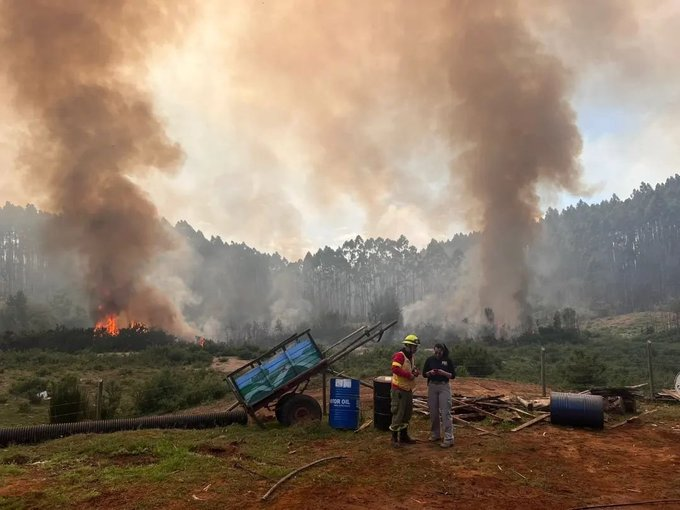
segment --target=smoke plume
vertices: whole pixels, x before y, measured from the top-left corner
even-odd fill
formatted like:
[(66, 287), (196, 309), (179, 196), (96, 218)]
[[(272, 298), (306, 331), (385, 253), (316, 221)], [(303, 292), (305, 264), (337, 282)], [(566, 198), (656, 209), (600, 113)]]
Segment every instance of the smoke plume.
[(458, 2), (448, 62), (452, 92), (459, 101), (450, 115), (452, 143), (463, 149), (451, 169), (460, 176), (472, 202), (474, 225), (482, 230), (481, 253), (483, 279), (479, 292), (481, 306), (492, 308), (504, 323), (515, 324), (530, 313), (527, 297), (530, 276), (525, 255), (534, 236), (535, 222), (541, 215), (536, 184), (546, 183), (574, 192), (578, 191), (580, 170), (577, 159), (582, 148), (574, 112), (568, 102), (570, 87), (569, 75), (558, 59), (546, 53), (542, 45), (528, 31), (518, 8), (508, 1), (494, 2)]
[(60, 214), (60, 221), (52, 241), (67, 249), (77, 248), (85, 263), (84, 279), (90, 297), (92, 318), (97, 321), (109, 316), (165, 328), (176, 333), (184, 333), (185, 327), (176, 307), (146, 277), (155, 256), (173, 245), (160, 223), (157, 211), (144, 192), (132, 183), (131, 176), (151, 170), (172, 171), (182, 162), (182, 149), (167, 137), (161, 122), (155, 114), (151, 99), (139, 83), (145, 60), (156, 44), (173, 39), (180, 30), (184, 12), (178, 7), (181, 2), (136, 0), (109, 2), (82, 0), (27, 0), (21, 2), (5, 1), (0, 4), (1, 34), (0, 56), (14, 89), (14, 106), (30, 120), (30, 130), (19, 163), (28, 183), (46, 193), (49, 209)]
[[(446, 297), (412, 308), (414, 316), (446, 304), (441, 317), (470, 316), (471, 297), (481, 320), (484, 308), (492, 308), (497, 324), (517, 325), (530, 313), (531, 271), (526, 259), (541, 214), (538, 190), (581, 192), (579, 157), (582, 145), (572, 105), (575, 79), (598, 97), (627, 97), (645, 105), (662, 84), (675, 106), (654, 101), (665, 122), (658, 128), (675, 148), (677, 26), (668, 13), (673, 3), (621, 0), (536, 2), (528, 0), (433, 0), (424, 3), (401, 0), (281, 0), (266, 2), (205, 0), (200, 27), (191, 33), (195, 55), (184, 55), (192, 72), (177, 77), (184, 89), (161, 73), (162, 95), (180, 103), (178, 117), (196, 115), (187, 137), (199, 146), (201, 165), (221, 174), (202, 183), (176, 193), (171, 207), (225, 212), (219, 220), (224, 236), (261, 242), (295, 257), (310, 246), (304, 230), (322, 229), (351, 207), (364, 221), (362, 236), (445, 235), (465, 217), (468, 228), (482, 231), (480, 250), (464, 265), (471, 272)], [(173, 243), (159, 226), (156, 209), (134, 182), (153, 182), (146, 169), (172, 171), (182, 160), (182, 150), (170, 141), (139, 78), (155, 45), (184, 35), (186, 13), (173, 1), (29, 1), (0, 3), (3, 23), (1, 57), (15, 90), (15, 104), (30, 120), (30, 136), (21, 160), (32, 184), (48, 194), (52, 209), (63, 214), (64, 226), (58, 237), (79, 248), (88, 264), (86, 275), (95, 315), (129, 313), (132, 319), (179, 327), (176, 309), (144, 278), (154, 257)], [(284, 311), (288, 297), (281, 294), (277, 307)]]
[[(293, 163), (278, 151), (278, 168), (294, 165), (305, 168), (304, 181), (309, 192), (306, 197), (318, 209), (333, 217), (337, 205), (348, 199), (365, 217), (365, 234), (398, 236), (405, 219), (393, 207), (409, 208), (409, 215), (429, 222), (433, 231), (439, 231), (444, 225), (426, 214), (433, 209), (426, 197), (428, 171), (415, 172), (406, 162), (418, 148), (422, 148), (434, 129), (432, 109), (438, 107), (427, 93), (437, 90), (436, 101), (444, 99), (445, 73), (433, 60), (433, 41), (427, 39), (427, 15), (435, 12), (405, 2), (383, 1), (318, 2), (314, 0), (284, 1), (264, 5), (247, 2), (228, 4), (226, 16), (239, 16), (239, 27), (230, 40), (225, 65), (228, 81), (229, 108), (242, 136), (258, 134), (251, 144), (256, 147), (265, 138), (271, 147), (285, 139), (288, 150), (298, 154)], [(407, 33), (410, 29), (424, 38), (414, 45)], [(254, 172), (267, 173), (272, 167), (252, 168)]]
[[(537, 186), (579, 191), (581, 140), (569, 102), (571, 81), (567, 70), (528, 29), (531, 7), (511, 1), (434, 1), (416, 5), (396, 0), (370, 2), (276, 2), (265, 7), (248, 3), (241, 36), (236, 38), (228, 63), (234, 108), (244, 108), (242, 117), (270, 129), (278, 123), (297, 134), (298, 149), (308, 157), (315, 196), (328, 208), (341, 196), (350, 196), (365, 212), (367, 232), (385, 235), (386, 226), (405, 225), (404, 216), (393, 209), (419, 214), (432, 232), (444, 231), (459, 219), (454, 212), (464, 210), (470, 228), (483, 231), (480, 259), (482, 274), (478, 289), (479, 309), (494, 308), (498, 320), (515, 325), (530, 312), (527, 295), (530, 277), (525, 256), (540, 214)], [(408, 166), (406, 162), (423, 156), (422, 147), (444, 143), (451, 166), (441, 160), (433, 173), (430, 162)]]

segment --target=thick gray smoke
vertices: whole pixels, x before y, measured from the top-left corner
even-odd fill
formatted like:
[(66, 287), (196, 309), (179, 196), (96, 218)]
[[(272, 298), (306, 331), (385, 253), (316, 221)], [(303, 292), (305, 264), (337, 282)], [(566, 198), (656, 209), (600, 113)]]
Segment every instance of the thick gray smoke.
[[(187, 107), (211, 116), (211, 131), (223, 120), (228, 137), (225, 160), (213, 163), (226, 169), (204, 193), (219, 193), (227, 205), (224, 237), (241, 240), (245, 232), (293, 254), (310, 247), (302, 224), (310, 215), (332, 217), (349, 202), (364, 218), (362, 235), (398, 236), (403, 228), (419, 225), (428, 235), (441, 236), (464, 219), (469, 229), (482, 231), (480, 247), (462, 267), (467, 272), (454, 284), (449, 299), (431, 299), (407, 310), (413, 317), (434, 314), (451, 321), (493, 308), (497, 324), (518, 325), (530, 312), (532, 271), (526, 259), (541, 212), (539, 190), (582, 192), (580, 161), (582, 143), (572, 105), (576, 79), (602, 91), (600, 77), (621, 79), (611, 95), (638, 99), (661, 81), (669, 88), (679, 43), (672, 25), (660, 23), (671, 3), (621, 0), (536, 2), (528, 0), (372, 0), (282, 0), (267, 2), (206, 0), (199, 31), (220, 35), (200, 50), (218, 70), (202, 70), (220, 82), (219, 94), (191, 96)], [(22, 161), (34, 186), (48, 195), (52, 209), (63, 214), (66, 244), (77, 247), (88, 262), (87, 279), (95, 316), (128, 313), (130, 318), (178, 329), (181, 322), (176, 310), (145, 278), (152, 260), (171, 243), (158, 224), (155, 207), (129, 178), (148, 168), (172, 171), (182, 160), (182, 151), (169, 140), (139, 77), (155, 44), (177, 39), (186, 23), (178, 2), (31, 1), (2, 3), (2, 59), (15, 90), (14, 106), (34, 119)], [(298, 291), (278, 281), (272, 311), (290, 321), (310, 313), (307, 303), (289, 304)], [(667, 135), (676, 133), (675, 116), (669, 113), (660, 129)], [(640, 29), (648, 18), (664, 30)], [(211, 201), (199, 198), (189, 207), (199, 209)], [(203, 77), (192, 75), (189, 81), (200, 84)]]
[[(530, 276), (525, 257), (540, 213), (537, 185), (542, 184), (571, 191), (579, 190), (581, 140), (569, 100), (571, 84), (568, 72), (528, 29), (526, 10), (516, 1), (434, 1), (416, 5), (398, 0), (318, 3), (311, 0), (260, 5), (246, 4), (242, 34), (235, 40), (228, 64), (236, 108), (248, 108), (247, 123), (280, 124), (299, 133), (301, 150), (313, 169), (311, 176), (322, 206), (349, 194), (366, 212), (367, 232), (374, 232), (383, 227), (392, 202), (420, 211), (435, 232), (460, 219), (451, 214), (455, 207), (466, 211), (469, 228), (482, 230), (481, 280), (477, 282), (478, 308), (493, 307), (499, 320), (514, 325), (530, 312), (527, 297)], [(404, 168), (403, 161), (417, 154), (421, 145), (436, 139), (448, 146), (451, 162), (448, 189), (428, 201), (428, 184)]]
[(67, 249), (76, 249), (86, 262), (85, 283), (90, 298), (92, 318), (97, 321), (110, 317), (136, 321), (178, 332), (186, 330), (179, 311), (146, 277), (155, 256), (173, 244), (161, 225), (156, 208), (130, 178), (134, 174), (152, 169), (172, 172), (183, 160), (182, 150), (166, 136), (162, 123), (155, 114), (151, 99), (139, 84), (146, 54), (156, 45), (176, 37), (183, 14), (179, 7), (183, 2), (126, 1), (104, 2), (85, 0), (52, 1), (48, 0), (27, 0), (21, 2), (5, 1), (0, 4), (1, 39), (0, 56), (14, 90), (12, 100), (15, 108), (32, 120), (20, 163), (30, 185), (47, 196), (49, 209), (61, 215), (52, 240)]

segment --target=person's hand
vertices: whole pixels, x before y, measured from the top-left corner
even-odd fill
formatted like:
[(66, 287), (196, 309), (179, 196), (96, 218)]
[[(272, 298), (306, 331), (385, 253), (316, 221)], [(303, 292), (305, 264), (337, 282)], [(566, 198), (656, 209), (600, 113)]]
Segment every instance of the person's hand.
[(414, 368), (412, 371), (413, 376), (416, 377), (420, 374), (420, 372), (418, 368)]

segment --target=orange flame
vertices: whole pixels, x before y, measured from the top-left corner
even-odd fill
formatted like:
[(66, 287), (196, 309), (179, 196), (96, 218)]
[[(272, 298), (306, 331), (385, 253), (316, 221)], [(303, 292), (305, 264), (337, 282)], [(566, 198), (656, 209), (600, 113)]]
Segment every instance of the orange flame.
[(116, 317), (113, 315), (108, 315), (103, 319), (97, 322), (95, 326), (95, 331), (102, 333), (106, 333), (112, 336), (115, 336), (119, 334), (119, 329), (116, 322)]

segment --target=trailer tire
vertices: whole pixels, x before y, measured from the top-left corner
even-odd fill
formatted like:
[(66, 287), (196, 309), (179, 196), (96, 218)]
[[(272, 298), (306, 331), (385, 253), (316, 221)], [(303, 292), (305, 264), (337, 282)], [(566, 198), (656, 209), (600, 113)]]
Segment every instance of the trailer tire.
[(275, 406), (275, 414), (278, 422), (284, 425), (283, 421), (282, 415), (283, 407), (288, 400), (296, 394), (294, 393), (287, 393), (278, 399)]
[(281, 417), (280, 421), (283, 425), (288, 426), (301, 423), (320, 421), (322, 416), (322, 412), (321, 407), (315, 399), (309, 396), (302, 394), (294, 394), (284, 402), (281, 408)]

